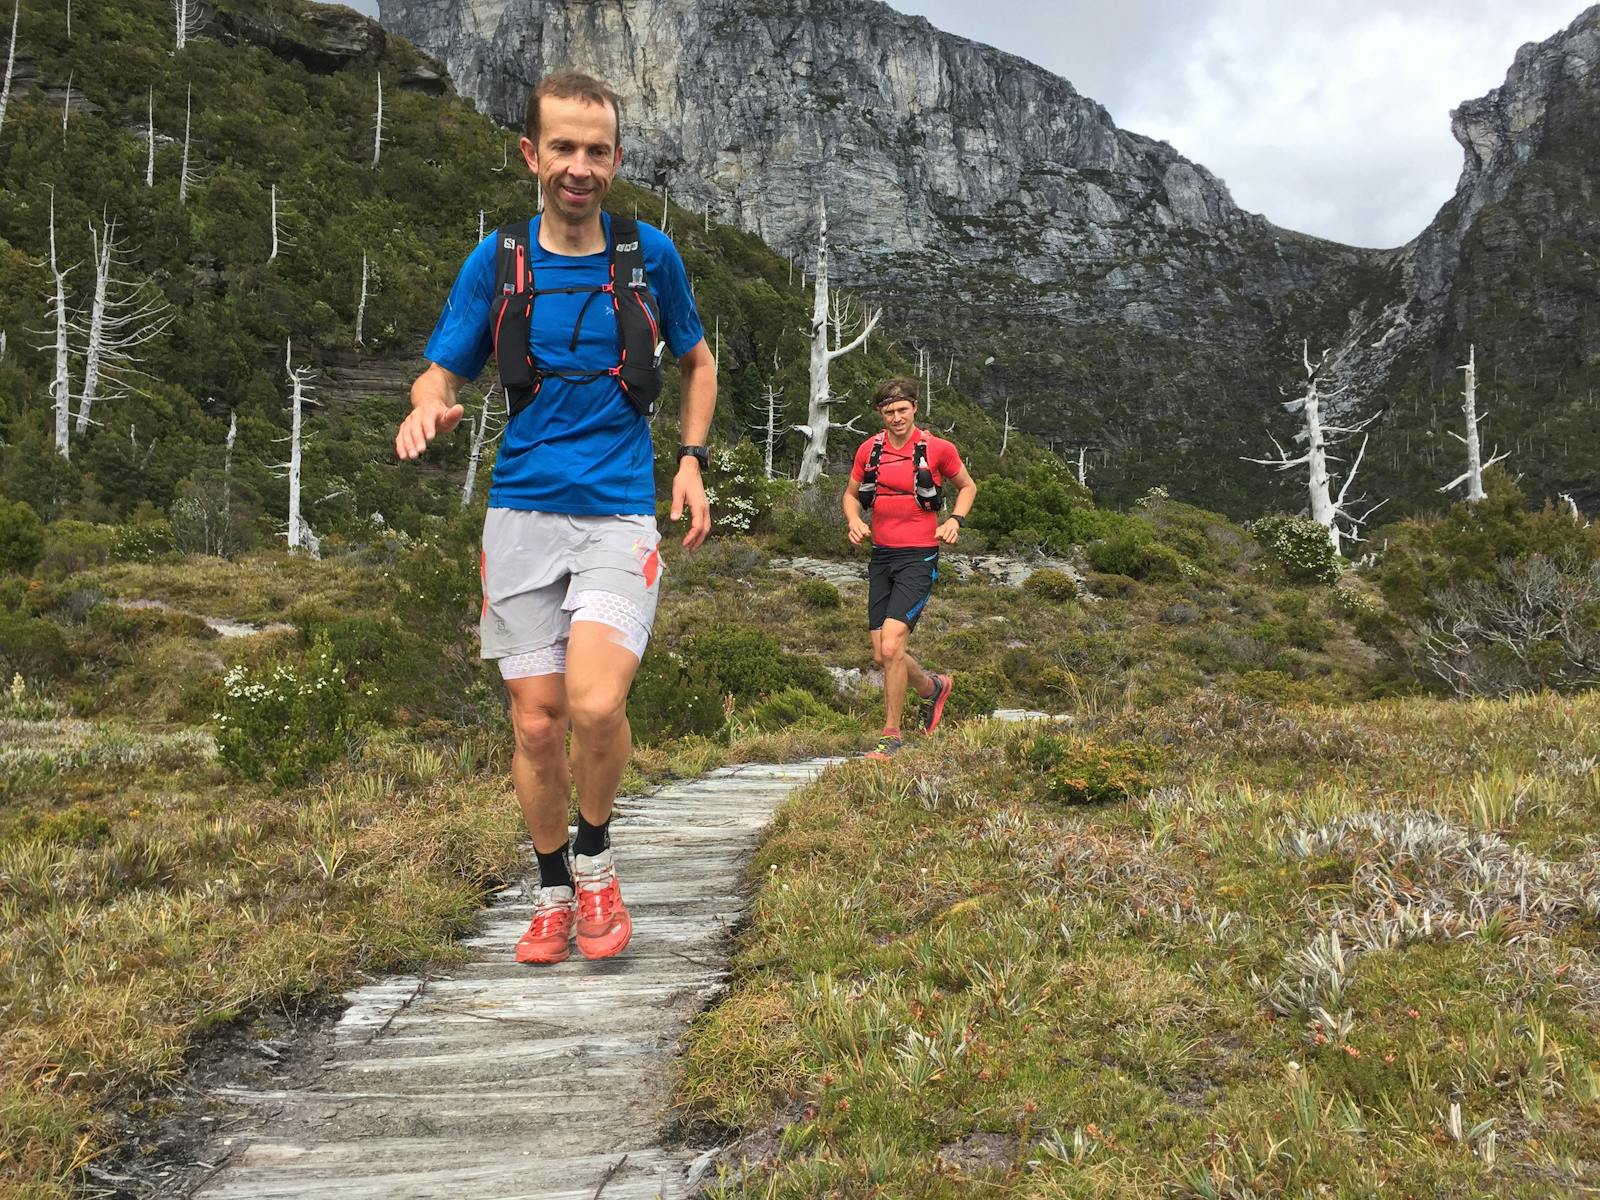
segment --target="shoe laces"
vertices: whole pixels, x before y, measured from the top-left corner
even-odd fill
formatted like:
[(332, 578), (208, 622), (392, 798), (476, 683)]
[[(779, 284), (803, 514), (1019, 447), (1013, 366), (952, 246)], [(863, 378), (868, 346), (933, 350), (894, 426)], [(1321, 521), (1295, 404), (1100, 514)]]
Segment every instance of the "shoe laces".
[(550, 888), (541, 888), (529, 931), (533, 936), (540, 937), (549, 935), (558, 931), (556, 927), (562, 920), (569, 919), (574, 909), (573, 900), (552, 895), (558, 889)]
[(875, 746), (875, 751), (881, 753), (887, 753), (897, 749), (904, 743), (902, 738), (886, 735), (882, 735)]
[(614, 873), (592, 883), (586, 882), (578, 884), (578, 906), (585, 918), (593, 922), (611, 917), (622, 894)]

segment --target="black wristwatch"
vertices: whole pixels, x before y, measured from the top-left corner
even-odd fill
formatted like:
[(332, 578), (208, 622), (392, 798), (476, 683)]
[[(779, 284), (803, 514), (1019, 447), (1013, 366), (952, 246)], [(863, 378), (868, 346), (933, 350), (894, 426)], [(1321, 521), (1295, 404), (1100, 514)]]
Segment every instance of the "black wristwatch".
[(952, 512), (949, 516), (949, 519), (956, 521), (959, 527), (964, 527), (964, 516)]
[(680, 461), (685, 457), (692, 457), (696, 459), (703, 471), (708, 470), (708, 451), (705, 445), (680, 445), (677, 456)]

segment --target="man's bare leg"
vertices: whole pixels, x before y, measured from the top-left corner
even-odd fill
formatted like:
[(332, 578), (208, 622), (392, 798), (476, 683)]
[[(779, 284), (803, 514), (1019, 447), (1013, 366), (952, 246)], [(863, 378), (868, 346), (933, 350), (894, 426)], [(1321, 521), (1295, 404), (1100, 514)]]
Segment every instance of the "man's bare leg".
[(578, 835), (573, 847), (578, 909), (575, 932), (578, 951), (589, 959), (608, 958), (623, 949), (631, 938), (632, 920), (623, 901), (605, 827), (611, 817), (616, 793), (631, 750), (631, 733), (626, 714), (626, 697), (639, 661), (632, 651), (619, 644), (622, 634), (599, 622), (574, 620), (571, 626), (567, 658), (567, 691), (573, 732), (572, 761), (580, 812)]
[(927, 697), (933, 693), (933, 682), (907, 650), (909, 627), (903, 622), (889, 617), (880, 630), (872, 631), (875, 661), (883, 667), (884, 675), (886, 730), (899, 730), (904, 708), (905, 692), (908, 685), (914, 687), (920, 696)]
[(631, 751), (631, 731), (626, 714), (626, 698), (640, 661), (631, 650), (617, 643), (618, 631), (600, 622), (574, 621), (568, 642), (566, 688), (573, 733), (571, 767), (582, 815), (590, 824), (601, 825), (609, 820), (618, 787)]
[(536, 850), (547, 855), (560, 850), (568, 841), (568, 821), (571, 786), (566, 747), (568, 704), (564, 677), (556, 673), (505, 681), (510, 696), (515, 740), (512, 773), (519, 804)]

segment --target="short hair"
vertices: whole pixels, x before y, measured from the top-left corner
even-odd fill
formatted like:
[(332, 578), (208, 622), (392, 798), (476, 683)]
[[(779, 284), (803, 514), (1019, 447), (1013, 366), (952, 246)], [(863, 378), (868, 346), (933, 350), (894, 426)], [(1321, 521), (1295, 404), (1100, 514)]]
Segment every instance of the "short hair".
[(590, 103), (610, 106), (616, 119), (617, 134), (616, 141), (620, 146), (620, 101), (615, 91), (604, 83), (584, 73), (568, 70), (545, 76), (530, 94), (525, 119), (525, 134), (537, 148), (540, 128), (540, 101), (547, 96), (565, 99), (579, 99)]
[(915, 405), (919, 404), (920, 392), (918, 381), (907, 377), (891, 377), (880, 384), (875, 393), (873, 403), (875, 407), (880, 408), (891, 401), (908, 400)]

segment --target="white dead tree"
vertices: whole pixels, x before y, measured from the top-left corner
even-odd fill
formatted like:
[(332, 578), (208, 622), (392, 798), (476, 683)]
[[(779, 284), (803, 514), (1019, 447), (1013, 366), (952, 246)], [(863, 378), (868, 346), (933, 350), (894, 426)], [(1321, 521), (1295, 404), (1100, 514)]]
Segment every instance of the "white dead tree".
[(180, 172), (179, 195), (180, 205), (186, 205), (188, 191), (199, 182), (198, 172), (192, 169), (190, 163), (192, 103), (192, 83), (186, 94), (186, 107), (184, 139)]
[(116, 243), (116, 223), (103, 217), (100, 231), (89, 225), (94, 252), (95, 285), (88, 323), (74, 322), (71, 330), (83, 339), (84, 376), (74, 432), (81, 436), (91, 424), (91, 412), (97, 399), (127, 395), (132, 377), (144, 375), (136, 351), (162, 334), (177, 316), (159, 292), (147, 285), (116, 277), (129, 262)]
[(376, 169), (379, 165), (383, 140), (383, 94), (381, 72), (377, 76), (377, 88), (376, 111), (374, 126), (374, 136), (371, 168)]
[[(1570, 493), (1562, 492), (1560, 496), (1562, 506), (1574, 523), (1581, 524), (1585, 523), (1581, 512), (1578, 507), (1574, 498)], [(0, 332), (0, 355), (3, 355), (4, 347), (4, 335)]]
[[(1286, 412), (1302, 414), (1303, 427), (1294, 440), (1307, 446), (1304, 453), (1293, 457), (1273, 438), (1279, 457), (1273, 460), (1245, 458), (1248, 462), (1273, 466), (1282, 472), (1304, 465), (1308, 471), (1308, 504), (1311, 517), (1325, 528), (1335, 551), (1339, 553), (1343, 540), (1359, 541), (1356, 531), (1385, 500), (1371, 507), (1359, 518), (1347, 506), (1348, 491), (1357, 474), (1367, 443), (1364, 431), (1379, 414), (1347, 426), (1324, 424), (1321, 407), (1323, 400), (1337, 397), (1344, 389), (1322, 390), (1328, 366), (1329, 351), (1325, 350), (1314, 364), (1309, 357), (1309, 342), (1304, 341), (1302, 359), (1307, 378), (1304, 395), (1282, 403)], [(1328, 462), (1339, 458), (1329, 453), (1329, 447), (1358, 433), (1363, 433), (1361, 445), (1336, 497), (1332, 496)]]
[(663, 232), (667, 231), (668, 223), (668, 189), (664, 183), (663, 188), (663, 209), (660, 227)]
[(367, 252), (363, 250), (361, 284), (355, 321), (354, 342), (359, 345), (364, 343), (364, 319), (369, 287), (369, 269)]
[(155, 150), (153, 107), (153, 84), (149, 89), (147, 103), (147, 160), (146, 183), (147, 188), (153, 188), (154, 182)]
[(1081, 487), (1087, 487), (1086, 478), (1087, 473), (1086, 466), (1086, 447), (1080, 447), (1076, 472), (1076, 477)]
[(12, 87), (18, 26), (20, 14), (20, 0), (14, 0), (14, 11), (4, 80), (0, 87), (0, 127), (2, 129)]
[(291, 551), (304, 549), (314, 558), (320, 558), (319, 541), (302, 515), (301, 508), (302, 482), (302, 430), (303, 408), (311, 371), (305, 368), (295, 368), (292, 361), (292, 342), (286, 342), (285, 365), (292, 391), (292, 417), (289, 460), (276, 468), (287, 475), (289, 486), (287, 533), (287, 545)]
[[(848, 301), (830, 305), (827, 259), (827, 226), (825, 202), (819, 201), (818, 247), (812, 320), (809, 331), (810, 347), (809, 401), (807, 423), (793, 427), (807, 436), (807, 443), (803, 453), (798, 479), (803, 484), (811, 484), (821, 475), (825, 462), (829, 427), (829, 406), (842, 399), (831, 394), (828, 370), (832, 361), (861, 347), (881, 319), (881, 308), (862, 318)], [(846, 343), (847, 332), (858, 324), (860, 330)], [(844, 427), (853, 428), (853, 422)]]
[(70, 373), (69, 320), (66, 307), (65, 278), (72, 268), (61, 269), (58, 260), (54, 224), (54, 192), (52, 187), (51, 192), (49, 225), (50, 268), (54, 283), (53, 309), (55, 320), (54, 340), (55, 358), (55, 370), (52, 386), (54, 410), (54, 444), (57, 452), (63, 459), (70, 459)]
[(203, 27), (203, 16), (199, 0), (170, 0), (175, 22), (175, 49), (180, 51), (184, 49), (189, 39), (198, 36)]
[(231, 460), (237, 436), (237, 409), (230, 409), (230, 425), (225, 444), (225, 452), (223, 474), (223, 496), (222, 507), (224, 526), (226, 526), (231, 508)]
[(68, 131), (69, 120), (72, 107), (74, 71), (69, 70), (69, 75), (63, 99), (62, 126), (63, 138), (64, 142)]
[(272, 246), (267, 262), (275, 260), (279, 252), (279, 234), (277, 214), (276, 187), (275, 183), (270, 186), (270, 215)]
[(785, 430), (785, 406), (783, 402), (783, 390), (769, 382), (765, 387), (757, 407), (762, 419), (761, 427), (764, 437), (764, 456), (765, 478), (771, 481), (774, 477), (774, 455), (778, 439)]
[(1486, 498), (1483, 482), (1484, 471), (1509, 457), (1509, 452), (1493, 455), (1488, 462), (1483, 462), (1478, 427), (1488, 414), (1478, 415), (1476, 401), (1476, 382), (1475, 345), (1469, 345), (1469, 362), (1457, 368), (1465, 374), (1462, 410), (1466, 419), (1466, 436), (1450, 431), (1450, 436), (1463, 443), (1467, 453), (1467, 471), (1437, 490), (1441, 492), (1450, 492), (1464, 483), (1466, 487), (1466, 501), (1476, 503)]
[(495, 405), (495, 388), (491, 386), (484, 396), (481, 410), (473, 426), (467, 474), (462, 487), (461, 508), (469, 508), (472, 502), (476, 478), (486, 445), (492, 445), (502, 434), (507, 423), (507, 413), (505, 404)]
[(1010, 420), (1009, 413), (1009, 396), (1005, 403), (1002, 431), (1002, 445), (1000, 451), (1002, 457), (1006, 454), (1010, 435), (1015, 429)]

